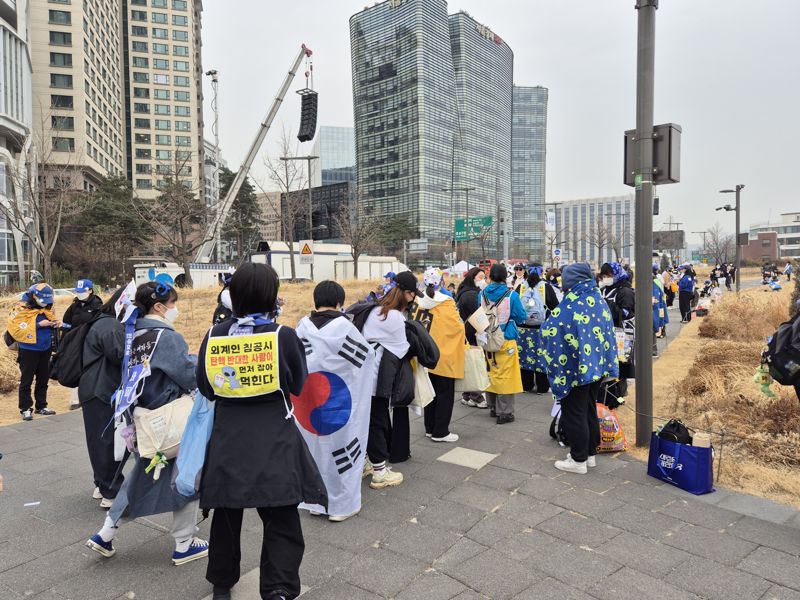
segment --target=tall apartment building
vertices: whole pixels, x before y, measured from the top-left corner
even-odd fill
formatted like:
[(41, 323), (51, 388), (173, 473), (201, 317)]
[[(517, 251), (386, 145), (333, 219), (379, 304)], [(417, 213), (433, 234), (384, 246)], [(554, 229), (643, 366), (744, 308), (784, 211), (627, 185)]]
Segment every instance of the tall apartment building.
[(311, 155), (320, 157), (313, 167), (312, 180), (312, 186), (316, 187), (345, 182), (356, 182), (355, 156), (354, 127), (345, 127), (321, 126), (318, 130)]
[(386, 0), (353, 15), (350, 20), (357, 177), (360, 191), (378, 214), (405, 216), (416, 225), (418, 235), (437, 241), (451, 240), (453, 218), (490, 216), (512, 221), (512, 168), (513, 52), (501, 37), (463, 11), (448, 16), (446, 0)]
[(545, 215), (545, 173), (548, 88), (513, 86), (512, 134), (512, 166), (511, 189), (512, 198), (511, 247), (511, 254), (516, 257), (542, 261), (546, 259), (544, 227)]
[(40, 173), (40, 182), (50, 187), (66, 187), (91, 191), (102, 176), (125, 174), (125, 134), (122, 86), (121, 28), (119, 0), (94, 0), (90, 2), (63, 0), (30, 0), (33, 109), (33, 142), (37, 149), (38, 160), (44, 164), (44, 173)]
[(613, 261), (628, 262), (632, 259), (633, 253), (635, 214), (635, 196), (631, 195), (570, 200), (546, 205), (546, 210), (554, 212), (554, 229), (546, 233), (545, 239), (548, 255), (555, 248), (562, 249), (561, 259), (568, 262), (589, 262), (595, 265)]
[(202, 0), (122, 0), (125, 108), (127, 131), (127, 173), (137, 195), (144, 198), (158, 196), (158, 186), (166, 174), (177, 177), (203, 200), (205, 191), (202, 103), (201, 22)]
[[(25, 142), (31, 133), (32, 117), (31, 66), (28, 42), (28, 0), (0, 0), (0, 46), (3, 50), (3, 59), (0, 63), (0, 85), (2, 89), (0, 96), (0, 197), (6, 205), (24, 206), (24, 187), (14, 181), (27, 179), (26, 150)], [(4, 285), (24, 278), (25, 266), (30, 263), (30, 249), (19, 230), (11, 226), (4, 214), (0, 219), (0, 283)]]
[(221, 156), (221, 151), (218, 147), (215, 152), (214, 144), (208, 140), (204, 140), (204, 193), (205, 201), (208, 206), (214, 206), (221, 200), (220, 195), (220, 170), (228, 167), (227, 161)]

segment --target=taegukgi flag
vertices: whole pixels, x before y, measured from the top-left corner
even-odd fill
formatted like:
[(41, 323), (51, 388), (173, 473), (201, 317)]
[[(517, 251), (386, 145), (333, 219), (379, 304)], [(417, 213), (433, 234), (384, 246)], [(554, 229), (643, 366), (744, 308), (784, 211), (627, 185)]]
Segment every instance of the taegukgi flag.
[[(329, 504), (327, 514), (343, 516), (357, 512), (361, 507), (361, 482), (367, 443), (375, 356), (375, 351), (349, 319), (343, 316), (326, 322), (319, 330), (308, 317), (301, 320), (296, 330), (305, 348), (309, 376), (299, 397), (292, 396), (295, 420), (320, 471), (328, 492)], [(325, 512), (322, 506), (301, 504), (301, 508)]]

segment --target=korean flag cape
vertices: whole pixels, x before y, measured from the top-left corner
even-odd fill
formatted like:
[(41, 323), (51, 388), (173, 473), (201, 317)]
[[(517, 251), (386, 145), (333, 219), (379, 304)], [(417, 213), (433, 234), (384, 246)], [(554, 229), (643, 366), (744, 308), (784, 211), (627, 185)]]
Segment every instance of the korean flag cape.
[[(319, 330), (307, 316), (300, 321), (296, 331), (305, 348), (309, 376), (299, 397), (292, 396), (295, 421), (320, 471), (328, 492), (329, 502), (327, 514), (340, 516), (349, 515), (361, 509), (361, 481), (367, 446), (373, 377), (375, 372), (375, 351), (352, 323), (345, 317), (332, 319)], [(325, 513), (323, 506), (300, 504), (301, 508)]]

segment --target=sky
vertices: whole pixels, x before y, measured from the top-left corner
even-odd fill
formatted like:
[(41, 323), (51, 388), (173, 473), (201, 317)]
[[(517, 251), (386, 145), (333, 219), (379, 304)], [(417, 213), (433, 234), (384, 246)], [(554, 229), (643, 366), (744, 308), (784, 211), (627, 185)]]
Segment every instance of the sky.
[[(742, 230), (750, 223), (779, 219), (780, 213), (800, 210), (800, 194), (789, 178), (798, 171), (800, 155), (800, 34), (800, 0), (661, 0), (656, 18), (655, 123), (678, 123), (682, 128), (681, 183), (659, 186), (660, 216), (655, 217), (654, 229), (666, 228), (670, 217), (688, 232), (704, 230), (718, 223), (730, 232), (734, 229), (734, 213), (716, 212), (715, 208), (734, 200), (717, 192), (742, 183)], [(449, 0), (449, 13), (464, 9), (507, 41), (514, 53), (515, 84), (540, 85), (549, 88), (546, 202), (634, 193), (622, 183), (623, 131), (635, 128), (636, 32), (637, 16), (633, 0)], [(349, 17), (373, 2), (354, 0), (205, 0), (203, 18), (203, 67), (219, 71), (220, 148), (223, 156), (235, 170), (242, 161), (301, 43), (313, 49), (314, 87), (319, 93), (318, 125), (353, 126)], [(263, 166), (264, 156), (278, 153), (278, 140), (284, 127), (296, 135), (300, 99), (293, 91), (305, 86), (302, 70), (295, 80), (253, 167), (253, 177), (268, 186)], [(204, 82), (206, 137), (212, 140), (209, 78)], [(310, 154), (313, 142), (298, 146), (298, 153)], [(700, 242), (701, 235), (686, 233), (689, 243)]]

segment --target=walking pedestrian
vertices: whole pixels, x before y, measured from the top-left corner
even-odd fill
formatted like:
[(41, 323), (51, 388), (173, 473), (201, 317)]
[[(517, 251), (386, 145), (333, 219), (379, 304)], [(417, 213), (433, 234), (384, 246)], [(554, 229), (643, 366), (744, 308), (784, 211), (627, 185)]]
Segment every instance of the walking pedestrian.
[[(476, 331), (469, 318), (480, 309), (479, 292), (486, 287), (486, 273), (479, 267), (473, 267), (465, 273), (464, 277), (457, 290), (456, 301), (460, 317), (463, 322), (467, 343), (472, 347), (477, 347)], [(472, 391), (468, 392), (462, 392), (461, 403), (467, 406), (483, 409), (488, 409), (488, 404), (481, 391)]]
[(522, 381), (524, 389), (539, 394), (543, 394), (549, 392), (549, 384), (546, 373), (546, 365), (541, 354), (542, 347), (541, 338), (541, 325), (544, 321), (558, 305), (558, 299), (550, 283), (542, 279), (543, 266), (539, 265), (532, 265), (529, 270), (527, 290), (521, 299), (527, 315), (526, 321), (519, 329), (519, 351)]
[[(178, 295), (174, 288), (164, 283), (149, 282), (140, 285), (136, 291), (135, 304), (139, 312), (135, 325), (135, 332), (129, 365), (148, 364), (149, 374), (138, 382), (141, 392), (136, 402), (138, 406), (147, 409), (157, 409), (196, 389), (196, 357), (189, 357), (188, 347), (182, 335), (175, 331), (174, 322), (178, 315), (177, 301)], [(181, 565), (206, 556), (208, 552), (208, 542), (196, 537), (198, 502), (197, 498), (187, 498), (178, 493), (171, 484), (175, 460), (169, 460), (158, 469), (158, 479), (152, 472), (153, 461), (136, 456), (134, 467), (122, 485), (108, 512), (102, 528), (86, 542), (86, 546), (105, 557), (112, 557), (116, 552), (113, 541), (118, 532), (123, 514), (130, 519), (171, 512), (173, 517), (171, 531), (175, 544), (172, 560), (172, 565)]]
[[(256, 508), (263, 525), (259, 590), (262, 599), (279, 600), (295, 599), (301, 592), (299, 570), (304, 552), (304, 542), (298, 510), (301, 501), (327, 507), (327, 493), (317, 467), (292, 417), (289, 395), (300, 395), (307, 377), (304, 346), (293, 329), (277, 325), (268, 315), (275, 307), (279, 282), (277, 274), (269, 265), (245, 263), (233, 274), (230, 285), (233, 318), (214, 326), (201, 344), (197, 367), (197, 381), (200, 392), (216, 402), (215, 418), (200, 490), (200, 499), (203, 509), (215, 509), (211, 525), (209, 561), (205, 578), (213, 585), (214, 600), (231, 600), (231, 590), (239, 580), (241, 552), (240, 540), (244, 509)], [(235, 386), (226, 382), (216, 357), (227, 354), (234, 364), (241, 364), (238, 357), (249, 356), (255, 347), (265, 348), (266, 354), (254, 364), (256, 376), (248, 376), (247, 368), (232, 375)], [(270, 372), (273, 377), (258, 377), (259, 372)]]
[(513, 275), (509, 283), (509, 287), (517, 293), (521, 298), (527, 289), (527, 270), (524, 264), (518, 263), (513, 268)]
[[(68, 325), (73, 328), (88, 322), (92, 320), (101, 308), (103, 304), (102, 299), (94, 293), (93, 282), (88, 279), (79, 279), (73, 291), (76, 295), (72, 302), (65, 312), (62, 319), (63, 323)], [(78, 395), (78, 391), (75, 387), (71, 392), (70, 403), (69, 410), (74, 410), (81, 407)]]
[(411, 319), (421, 322), (425, 325), (439, 350), (440, 357), (436, 368), (429, 370), (429, 376), (434, 389), (434, 398), (424, 409), (424, 423), (427, 437), (436, 442), (456, 442), (460, 438), (457, 434), (450, 432), (449, 428), (453, 409), (455, 380), (464, 378), (465, 352), (465, 340), (464, 327), (459, 317), (455, 302), (453, 298), (441, 292), (441, 276), (437, 268), (428, 268), (423, 277), (424, 293), (411, 308)]
[[(54, 299), (53, 289), (47, 283), (41, 282), (33, 285), (22, 295), (21, 299), (12, 309), (8, 319), (7, 332), (18, 344), (18, 355), (17, 360), (20, 370), (20, 378), (18, 394), (19, 410), (23, 421), (31, 421), (34, 413), (45, 416), (54, 415), (55, 411), (48, 407), (47, 396), (54, 328), (60, 328), (62, 324), (52, 310)], [(35, 381), (34, 393), (35, 403), (31, 395), (31, 388)]]
[(548, 366), (548, 376), (554, 397), (561, 403), (563, 430), (570, 444), (570, 451), (565, 460), (555, 461), (555, 469), (584, 475), (589, 467), (596, 467), (595, 457), (600, 440), (596, 408), (601, 383), (604, 379), (618, 377), (618, 370), (613, 323), (610, 311), (598, 289), (594, 276), (589, 265), (585, 263), (575, 263), (564, 268), (562, 279), (565, 297), (542, 326), (544, 353)]
[(690, 264), (686, 263), (680, 266), (680, 272), (678, 284), (679, 292), (679, 306), (683, 323), (687, 323), (691, 321), (692, 317), (692, 311), (691, 304), (694, 298), (695, 285), (696, 281), (696, 275)]
[(783, 271), (787, 278), (787, 282), (791, 280), (791, 276), (793, 272), (793, 266), (790, 261), (787, 260), (786, 264)]
[(496, 423), (500, 425), (514, 421), (515, 395), (523, 392), (517, 342), (518, 336), (517, 325), (522, 325), (526, 319), (526, 312), (517, 293), (506, 286), (507, 272), (506, 267), (501, 264), (495, 264), (490, 268), (489, 279), (490, 283), (481, 293), (481, 301), (484, 308), (492, 306), (496, 308), (497, 321), (504, 334), (505, 343), (499, 351), (486, 353), (490, 383), (486, 393), (491, 416), (496, 418)]
[(119, 463), (115, 458), (114, 447), (114, 428), (108, 425), (113, 421), (114, 411), (113, 397), (121, 382), (121, 365), (124, 353), (124, 327), (115, 317), (115, 306), (125, 288), (119, 288), (99, 310), (99, 316), (86, 334), (83, 347), (83, 361), (84, 369), (77, 389), (82, 411), (88, 454), (93, 473), (95, 487), (93, 498), (100, 500), (100, 508), (110, 508), (124, 480)]

